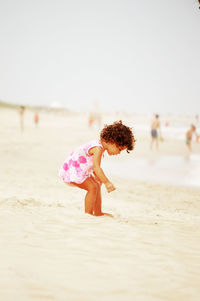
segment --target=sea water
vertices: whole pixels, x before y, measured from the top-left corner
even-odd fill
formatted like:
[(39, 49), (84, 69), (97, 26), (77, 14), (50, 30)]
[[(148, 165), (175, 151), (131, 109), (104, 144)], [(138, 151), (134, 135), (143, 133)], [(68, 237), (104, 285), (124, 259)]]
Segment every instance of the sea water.
[(132, 160), (128, 161), (108, 160), (104, 160), (104, 165), (105, 169), (112, 175), (125, 178), (156, 183), (179, 186), (191, 187), (200, 189), (200, 154), (193, 154), (187, 157), (177, 156), (161, 156), (154, 158), (149, 159), (145, 158), (136, 158)]
[[(186, 125), (181, 125), (165, 126), (161, 126), (161, 134), (163, 138), (185, 140), (185, 135), (188, 130), (190, 127), (190, 123)], [(141, 134), (150, 136), (151, 127), (147, 124), (134, 124), (133, 127), (136, 132)], [(200, 134), (200, 127), (199, 123), (196, 127), (196, 130), (197, 134)]]

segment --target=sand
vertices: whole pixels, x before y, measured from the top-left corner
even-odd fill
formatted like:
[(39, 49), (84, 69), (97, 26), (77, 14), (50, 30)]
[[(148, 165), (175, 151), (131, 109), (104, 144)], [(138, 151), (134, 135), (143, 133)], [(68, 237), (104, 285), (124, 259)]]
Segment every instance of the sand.
[[(118, 190), (108, 194), (103, 187), (103, 210), (113, 214), (115, 218), (90, 216), (83, 213), (84, 191), (65, 186), (56, 174), (66, 155), (76, 146), (98, 136), (98, 128), (88, 129), (86, 115), (40, 113), (39, 128), (34, 128), (32, 111), (25, 111), (25, 131), (21, 133), (19, 127), (19, 116), (15, 110), (0, 109), (0, 186), (1, 190), (0, 203), (0, 245), (1, 249), (0, 264), (0, 300), (5, 301), (19, 300), (24, 301), (40, 300), (73, 301), (117, 300), (152, 301), (162, 300), (192, 301), (199, 300), (200, 290), (200, 191), (195, 189), (142, 182), (111, 177)], [(149, 140), (139, 136), (135, 152), (129, 155), (123, 154), (118, 160), (133, 160), (138, 156), (156, 156), (148, 150)], [(173, 153), (184, 154), (185, 150), (180, 141), (168, 141), (161, 145), (160, 154), (171, 154), (171, 146), (173, 143)], [(195, 145), (195, 151), (199, 153), (199, 148)], [(106, 122), (111, 117), (104, 117)]]

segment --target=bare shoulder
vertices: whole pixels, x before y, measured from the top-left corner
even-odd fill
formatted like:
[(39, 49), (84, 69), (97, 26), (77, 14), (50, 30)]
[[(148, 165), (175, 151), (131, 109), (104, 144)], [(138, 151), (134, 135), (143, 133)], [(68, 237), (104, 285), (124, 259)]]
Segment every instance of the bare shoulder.
[(98, 154), (96, 155), (100, 155), (104, 152), (103, 151), (102, 147), (98, 146), (96, 146), (94, 147), (89, 150), (89, 154), (91, 155)]

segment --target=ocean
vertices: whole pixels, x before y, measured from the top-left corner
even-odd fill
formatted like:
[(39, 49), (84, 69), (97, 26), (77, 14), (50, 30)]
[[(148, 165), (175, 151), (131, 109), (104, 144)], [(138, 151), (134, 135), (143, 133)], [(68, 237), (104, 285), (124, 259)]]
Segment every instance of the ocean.
[(177, 156), (160, 156), (152, 158), (136, 158), (129, 161), (109, 160), (104, 160), (104, 166), (105, 170), (108, 170), (111, 175), (129, 179), (132, 179), (140, 181), (145, 181), (154, 183), (188, 187), (200, 189), (200, 154), (193, 154), (187, 157)]

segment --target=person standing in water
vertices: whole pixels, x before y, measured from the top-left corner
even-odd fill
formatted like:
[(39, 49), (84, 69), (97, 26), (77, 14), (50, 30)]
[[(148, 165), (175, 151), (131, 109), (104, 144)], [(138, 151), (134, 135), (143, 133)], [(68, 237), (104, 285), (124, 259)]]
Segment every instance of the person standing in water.
[[(160, 124), (159, 115), (155, 114), (155, 116), (152, 122), (151, 127), (151, 141), (150, 146), (151, 150), (153, 148), (153, 144), (157, 145), (156, 146), (157, 151), (158, 149), (159, 139), (158, 139), (160, 134), (161, 137), (160, 128)], [(159, 134), (158, 132), (159, 129)]]
[[(193, 134), (197, 133), (196, 132), (196, 127), (192, 124), (190, 128), (186, 133), (186, 144), (188, 148), (189, 152), (193, 151), (192, 150), (191, 145)], [(197, 137), (197, 134), (196, 135)]]

